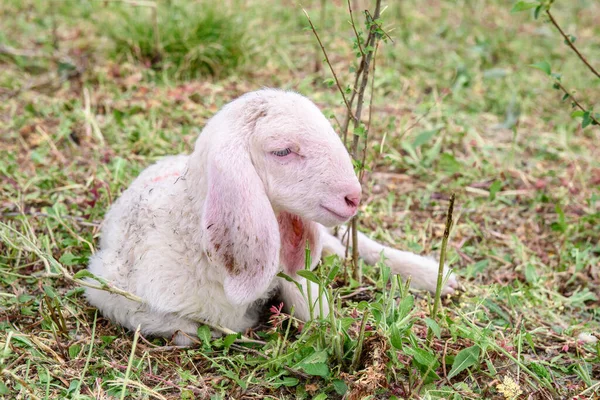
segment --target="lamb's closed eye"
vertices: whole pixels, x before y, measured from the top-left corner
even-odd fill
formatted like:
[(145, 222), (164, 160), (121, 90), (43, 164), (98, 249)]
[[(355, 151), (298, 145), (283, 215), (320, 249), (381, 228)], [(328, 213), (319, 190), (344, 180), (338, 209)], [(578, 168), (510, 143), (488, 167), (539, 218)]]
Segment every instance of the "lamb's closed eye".
[[(100, 290), (86, 289), (86, 297), (107, 316), (131, 330), (140, 325), (143, 333), (169, 337), (179, 330), (194, 337), (198, 320), (204, 320), (241, 332), (256, 323), (254, 308), (280, 289), (287, 307), (295, 306), (299, 317), (308, 318), (304, 297), (275, 275), (281, 270), (295, 278), (311, 291), (315, 289), (295, 273), (305, 265), (305, 244), (309, 242), (313, 268), (319, 261), (323, 244), (335, 241), (324, 229), (345, 222), (356, 213), (361, 196), (361, 189), (347, 151), (327, 120), (311, 101), (295, 93), (266, 89), (244, 95), (228, 104), (207, 123), (191, 155), (168, 157), (147, 168), (111, 207), (104, 222), (100, 250), (90, 261), (89, 271), (144, 299), (143, 306)], [(177, 176), (177, 179), (156, 179), (164, 176)], [(183, 337), (178, 336), (177, 342), (184, 343)]]
[(289, 165), (293, 168), (299, 168), (299, 166), (294, 166), (293, 163), (296, 162), (301, 161), (303, 158), (298, 152), (289, 147), (280, 150), (276, 150), (269, 152), (268, 156), (271, 158), (274, 163), (281, 165)]
[(285, 157), (291, 154), (292, 154), (292, 150), (290, 148), (286, 148), (282, 150), (277, 150), (272, 152), (272, 154), (278, 157)]

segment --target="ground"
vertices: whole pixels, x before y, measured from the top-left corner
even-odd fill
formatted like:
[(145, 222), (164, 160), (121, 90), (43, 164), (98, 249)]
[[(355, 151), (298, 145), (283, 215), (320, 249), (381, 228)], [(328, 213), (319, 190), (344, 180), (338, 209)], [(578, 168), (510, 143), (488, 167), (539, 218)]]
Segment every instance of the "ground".
[[(207, 2), (189, 2), (177, 23), (166, 23), (179, 1), (117, 1), (4, 0), (0, 7), (0, 396), (7, 398), (319, 398), (535, 398), (594, 398), (600, 388), (600, 274), (598, 267), (600, 256), (600, 131), (596, 125), (583, 128), (570, 103), (552, 85), (552, 77), (529, 65), (546, 61), (578, 101), (591, 109), (598, 100), (600, 84), (543, 15), (534, 20), (533, 10), (511, 14), (512, 3), (499, 0), (446, 2), (437, 0), (391, 2), (382, 15), (383, 27), (391, 39), (378, 48), (372, 99), (371, 116), (359, 227), (390, 246), (439, 256), (449, 197), (457, 194), (446, 259), (460, 277), (462, 292), (444, 300), (440, 314), (432, 315), (432, 300), (425, 292), (409, 291), (386, 275), (384, 264), (365, 268), (361, 284), (346, 275), (347, 262), (326, 259), (316, 279), (331, 288), (337, 309), (333, 319), (303, 325), (279, 312), (277, 304), (265, 312), (265, 324), (244, 335), (263, 342), (249, 345), (232, 336), (210, 341), (205, 330), (199, 330), (198, 348), (180, 350), (161, 339), (139, 337), (112, 324), (86, 304), (76, 278), (97, 246), (100, 224), (107, 208), (143, 168), (164, 155), (190, 151), (205, 121), (227, 102), (244, 92), (265, 86), (298, 90), (317, 103), (337, 128), (345, 107), (300, 6), (293, 1), (227, 1), (221, 10)], [(332, 65), (344, 87), (352, 81), (356, 59), (346, 2), (303, 2), (319, 33)], [(600, 4), (591, 0), (556, 3), (553, 14), (591, 64), (600, 67)], [(366, 1), (353, 1), (357, 24), (363, 28), (361, 9), (374, 7)], [(156, 26), (163, 52), (154, 53)], [(191, 16), (209, 16), (200, 24)]]

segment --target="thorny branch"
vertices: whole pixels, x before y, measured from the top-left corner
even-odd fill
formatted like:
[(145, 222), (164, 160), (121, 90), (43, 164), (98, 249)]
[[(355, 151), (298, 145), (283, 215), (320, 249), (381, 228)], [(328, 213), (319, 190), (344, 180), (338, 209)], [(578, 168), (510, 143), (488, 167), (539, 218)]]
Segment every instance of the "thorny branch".
[(362, 46), (360, 42), (360, 36), (357, 31), (356, 28), (353, 16), (353, 12), (351, 4), (351, 0), (347, 0), (348, 10), (349, 12), (351, 25), (357, 41), (357, 45), (362, 56), (363, 55), (364, 57), (364, 52)]
[[(588, 112), (562, 84), (558, 79), (555, 79), (555, 83), (572, 101), (581, 111), (586, 112)], [(589, 114), (589, 118), (593, 121), (594, 121), (596, 125), (600, 125), (600, 121), (592, 115), (591, 111)]]
[[(354, 83), (352, 87), (352, 95), (349, 102), (351, 106), (354, 104), (354, 101), (357, 94), (358, 93), (356, 89), (365, 67), (365, 52), (361, 44), (360, 36), (357, 31), (354, 21), (353, 15), (353, 11), (349, 0), (348, 1), (348, 8), (350, 15), (350, 22), (354, 32), (356, 39), (358, 48), (359, 48), (362, 57), (358, 68), (355, 75), (355, 79)], [(350, 115), (346, 115), (341, 131), (343, 136), (343, 141), (346, 146), (347, 143), (347, 136), (350, 119)], [(365, 11), (366, 16), (370, 19), (372, 23), (377, 23), (375, 22), (379, 17), (379, 12), (376, 17), (372, 16), (366, 9)], [(381, 28), (380, 31), (387, 36), (389, 40), (391, 40), (390, 36), (385, 32)], [(372, 35), (370, 31), (369, 37)], [(367, 42), (370, 42), (368, 37)]]
[[(368, 37), (365, 43), (366, 47), (362, 46), (359, 33), (354, 22), (352, 6), (348, 0), (348, 10), (350, 14), (351, 24), (353, 30), (356, 37), (357, 46), (360, 51), (361, 57), (360, 64), (356, 72), (350, 100), (347, 99), (336, 73), (330, 61), (326, 50), (306, 10), (303, 10), (308, 20), (313, 33), (319, 44), (324, 55), (326, 61), (334, 77), (335, 82), (346, 106), (347, 111), (343, 125), (341, 127), (341, 134), (343, 138), (343, 142), (347, 147), (347, 137), (350, 120), (354, 121), (354, 128), (355, 132), (351, 152), (354, 160), (360, 163), (361, 159), (358, 153), (358, 143), (361, 136), (358, 132), (361, 124), (361, 115), (364, 102), (364, 95), (368, 82), (370, 65), (377, 47), (377, 43), (380, 38), (381, 27), (376, 22), (380, 15), (381, 9), (381, 0), (377, 0), (374, 13), (372, 14), (365, 10), (365, 14), (369, 31)], [(351, 222), (352, 230), (352, 242), (353, 246), (352, 259), (354, 277), (360, 282), (361, 278), (360, 269), (358, 268), (357, 219), (355, 216)], [(354, 114), (352, 110), (355, 98), (358, 98), (358, 103)], [(367, 137), (365, 131), (365, 143)], [(360, 81), (360, 88), (357, 88)]]
[[(583, 55), (575, 45), (573, 40), (566, 34), (552, 14), (550, 9), (546, 9), (546, 14), (548, 15), (549, 19), (552, 24), (559, 32), (563, 38), (565, 42), (575, 53), (578, 57), (588, 68), (596, 77), (600, 78), (600, 74), (589, 62)], [(588, 110), (581, 105), (566, 88), (562, 85), (558, 79), (555, 80), (556, 85), (572, 100), (573, 104), (579, 108), (582, 112), (588, 112)], [(596, 117), (594, 117), (593, 113), (589, 112), (589, 117), (596, 125), (600, 125), (600, 123)]]
[[(369, 76), (370, 65), (374, 54), (375, 44), (378, 39), (378, 26), (375, 21), (379, 18), (381, 9), (381, 0), (377, 0), (372, 18), (367, 17), (369, 24), (369, 33), (365, 48), (366, 50), (362, 57), (362, 75), (361, 84), (358, 93), (358, 100), (354, 117), (354, 134), (352, 148), (352, 155), (354, 160), (361, 161), (358, 148), (358, 144), (361, 137), (358, 132), (360, 127), (362, 110), (364, 102), (364, 96), (368, 82)], [(361, 283), (361, 272), (358, 263), (359, 254), (358, 247), (357, 215), (352, 220), (351, 224), (352, 228), (352, 259), (354, 278)], [(364, 151), (366, 152), (366, 144), (368, 132), (365, 132), (365, 147)], [(359, 73), (357, 70), (357, 75), (355, 81), (359, 80)]]
[[(364, 102), (364, 98), (369, 76), (370, 64), (375, 50), (368, 50), (373, 47), (377, 38), (377, 34), (375, 31), (375, 20), (379, 18), (380, 10), (381, 0), (377, 0), (373, 20), (371, 24), (366, 48), (367, 52), (363, 54), (363, 68), (361, 85), (358, 91), (358, 103), (356, 109), (354, 123), (355, 132), (360, 125), (362, 109)], [(358, 143), (361, 136), (355, 133), (353, 138), (352, 155), (355, 160), (359, 160), (358, 147)]]
[(600, 78), (600, 74), (587, 60), (577, 48), (574, 43), (566, 34), (555, 19), (551, 13), (549, 9), (545, 11), (551, 22), (557, 29), (560, 33), (564, 39), (566, 44), (574, 51), (581, 60), (590, 70), (593, 74)]

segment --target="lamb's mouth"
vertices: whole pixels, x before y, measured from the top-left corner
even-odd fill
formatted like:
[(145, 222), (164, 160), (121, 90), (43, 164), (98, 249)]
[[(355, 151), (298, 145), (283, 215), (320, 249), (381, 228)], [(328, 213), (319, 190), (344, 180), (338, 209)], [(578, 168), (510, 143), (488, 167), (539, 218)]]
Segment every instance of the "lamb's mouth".
[(321, 207), (322, 208), (334, 216), (341, 221), (346, 221), (350, 218), (356, 214), (354, 213), (346, 215), (339, 214), (339, 213), (323, 205), (320, 205)]

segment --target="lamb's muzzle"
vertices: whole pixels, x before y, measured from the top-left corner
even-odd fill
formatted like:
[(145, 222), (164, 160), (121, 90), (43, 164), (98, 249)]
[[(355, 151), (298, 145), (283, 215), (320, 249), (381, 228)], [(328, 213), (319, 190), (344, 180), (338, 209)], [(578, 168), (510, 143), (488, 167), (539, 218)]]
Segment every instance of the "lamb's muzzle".
[[(143, 306), (104, 291), (86, 289), (86, 297), (106, 316), (131, 330), (141, 325), (142, 333), (169, 337), (179, 330), (194, 337), (198, 320), (204, 320), (241, 332), (256, 323), (256, 308), (278, 290), (288, 310), (293, 306), (297, 317), (305, 319), (309, 318), (306, 299), (295, 286), (276, 276), (280, 270), (295, 278), (317, 303), (319, 295), (315, 285), (298, 276), (297, 271), (305, 267), (305, 244), (310, 244), (313, 269), (320, 260), (321, 251), (343, 254), (341, 242), (324, 228), (341, 224), (356, 214), (361, 196), (361, 189), (348, 153), (328, 121), (312, 102), (297, 93), (267, 89), (246, 94), (226, 105), (205, 126), (191, 155), (168, 157), (144, 170), (108, 211), (103, 226), (100, 249), (90, 261), (89, 271), (144, 299)], [(368, 262), (376, 262), (382, 254), (389, 259), (393, 271), (409, 276), (423, 288), (435, 291), (436, 269), (434, 262), (419, 256), (383, 247), (361, 235), (359, 250)], [(446, 289), (451, 292), (457, 283), (451, 275)], [(177, 336), (176, 343), (185, 343), (185, 336)]]
[(336, 225), (346, 221), (355, 215), (358, 210), (358, 206), (360, 202), (361, 192), (361, 187), (357, 182), (356, 184), (350, 185), (345, 189), (342, 189), (334, 204), (321, 204), (321, 207), (334, 216), (339, 220)]

